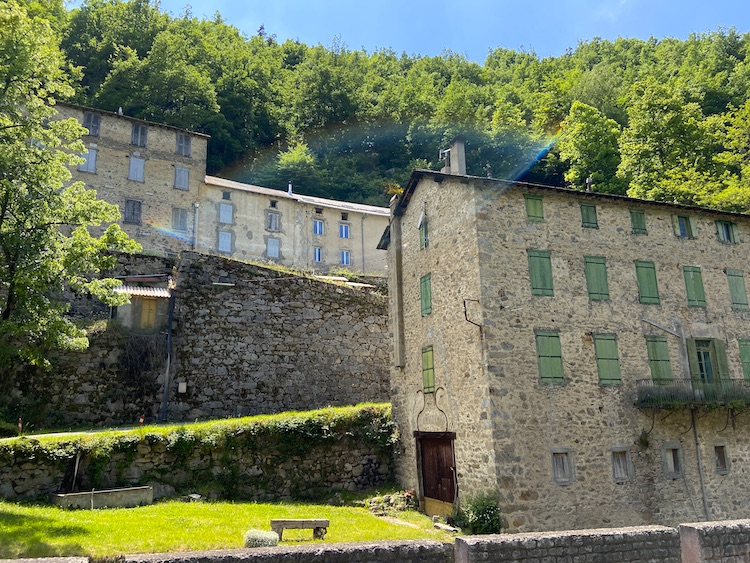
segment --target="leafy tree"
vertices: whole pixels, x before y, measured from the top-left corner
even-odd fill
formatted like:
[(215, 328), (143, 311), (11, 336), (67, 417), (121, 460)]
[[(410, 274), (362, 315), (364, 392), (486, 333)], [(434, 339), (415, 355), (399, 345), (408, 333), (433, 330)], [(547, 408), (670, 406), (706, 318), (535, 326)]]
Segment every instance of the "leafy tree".
[(72, 94), (62, 69), (63, 61), (48, 22), (30, 16), (13, 0), (0, 5), (0, 99), (0, 365), (7, 365), (14, 358), (34, 364), (46, 364), (45, 355), (50, 347), (75, 349), (87, 346), (85, 334), (64, 317), (67, 307), (60, 299), (61, 292), (67, 288), (91, 294), (113, 304), (124, 300), (112, 291), (118, 280), (96, 278), (101, 271), (114, 266), (115, 258), (105, 252), (112, 250), (134, 251), (139, 247), (114, 223), (99, 237), (92, 236), (87, 228), (118, 220), (117, 207), (96, 199), (96, 194), (81, 183), (67, 184), (70, 177), (68, 166), (81, 161), (74, 153), (84, 150), (80, 138), (84, 131), (75, 119), (55, 120), (54, 97)]

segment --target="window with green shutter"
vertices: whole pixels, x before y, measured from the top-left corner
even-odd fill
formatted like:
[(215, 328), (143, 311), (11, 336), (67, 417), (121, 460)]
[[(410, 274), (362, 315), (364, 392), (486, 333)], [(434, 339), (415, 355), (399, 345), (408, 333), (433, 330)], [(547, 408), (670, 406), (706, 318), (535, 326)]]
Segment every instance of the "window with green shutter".
[(535, 331), (539, 373), (541, 381), (548, 383), (560, 383), (564, 382), (563, 370), (559, 335), (557, 331), (541, 330)]
[(420, 278), (420, 287), (421, 309), (422, 316), (429, 315), (432, 311), (431, 288), (431, 274), (426, 274)]
[(596, 206), (588, 204), (581, 204), (582, 227), (587, 228), (598, 228), (597, 215)]
[(739, 239), (737, 231), (737, 225), (731, 221), (716, 220), (717, 236), (720, 242), (733, 244), (739, 242)]
[(750, 380), (750, 340), (738, 340), (740, 358), (742, 366), (743, 374), (745, 380)]
[(639, 296), (639, 302), (646, 304), (659, 304), (660, 300), (654, 263), (649, 261), (637, 261), (635, 262)]
[(653, 380), (657, 382), (666, 382), (672, 380), (672, 373), (668, 345), (666, 337), (660, 336), (646, 336), (647, 351), (651, 375)]
[(594, 345), (600, 384), (605, 385), (620, 384), (622, 383), (618, 351), (616, 337), (614, 334), (594, 334)]
[(422, 349), (422, 363), (423, 385), (423, 391), (426, 393), (431, 393), (435, 391), (434, 367), (433, 358), (433, 346), (428, 346)]
[(688, 306), (693, 307), (706, 307), (705, 294), (702, 279), (701, 268), (693, 266), (684, 266), (683, 269), (687, 296)]
[(553, 296), (553, 291), (552, 272), (550, 254), (548, 251), (536, 250), (528, 250), (528, 256), (532, 295), (545, 296)]
[(585, 273), (589, 298), (592, 300), (609, 300), (608, 283), (607, 277), (606, 262), (604, 257), (587, 257), (584, 258)]
[(725, 344), (722, 340), (714, 339), (689, 339), (686, 341), (688, 356), (688, 360), (691, 376), (694, 382), (707, 383), (714, 383), (719, 379), (729, 379), (729, 374)]
[(640, 210), (630, 210), (632, 231), (633, 234), (647, 234), (645, 215), (644, 211)]
[(525, 196), (527, 219), (531, 221), (544, 221), (543, 204), (543, 196), (527, 194)]
[(736, 310), (748, 310), (749, 308), (743, 272), (739, 270), (727, 269), (726, 271), (729, 287), (732, 308)]
[(697, 230), (694, 218), (686, 215), (672, 215), (674, 233), (677, 237), (691, 239), (696, 238)]

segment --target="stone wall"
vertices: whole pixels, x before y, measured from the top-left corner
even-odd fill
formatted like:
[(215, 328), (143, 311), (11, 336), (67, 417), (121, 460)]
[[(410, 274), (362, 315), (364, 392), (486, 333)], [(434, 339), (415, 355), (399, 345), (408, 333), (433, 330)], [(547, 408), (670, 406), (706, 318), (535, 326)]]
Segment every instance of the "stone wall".
[(739, 520), (735, 521), (707, 522), (681, 525), (679, 529), (681, 544), (682, 563), (707, 563), (711, 562), (734, 563), (744, 563), (750, 560), (750, 520)]
[[(388, 333), (385, 297), (268, 268), (264, 268), (222, 258), (186, 253), (182, 257), (176, 290), (174, 370), (170, 388), (169, 418), (175, 420), (267, 413), (388, 400)], [(178, 393), (180, 381), (185, 383), (186, 393)]]

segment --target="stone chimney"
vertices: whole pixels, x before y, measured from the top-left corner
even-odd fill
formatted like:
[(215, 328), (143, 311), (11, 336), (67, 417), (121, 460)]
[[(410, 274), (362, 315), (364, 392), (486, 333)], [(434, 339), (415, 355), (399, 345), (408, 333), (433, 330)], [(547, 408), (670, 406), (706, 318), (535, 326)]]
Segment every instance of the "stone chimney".
[(459, 139), (455, 139), (452, 143), (449, 149), (440, 150), (439, 157), (445, 160), (445, 165), (441, 170), (442, 173), (461, 175), (466, 175), (465, 143)]

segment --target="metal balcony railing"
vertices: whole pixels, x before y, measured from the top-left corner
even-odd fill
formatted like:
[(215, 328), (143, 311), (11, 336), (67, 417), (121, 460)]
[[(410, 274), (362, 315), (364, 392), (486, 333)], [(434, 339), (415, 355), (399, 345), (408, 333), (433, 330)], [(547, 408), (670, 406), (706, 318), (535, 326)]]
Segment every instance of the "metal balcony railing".
[(750, 380), (738, 379), (725, 379), (707, 383), (700, 380), (685, 379), (655, 380), (637, 380), (636, 385), (637, 396), (636, 407), (658, 407), (673, 408), (705, 405), (728, 406), (745, 406), (750, 405)]

